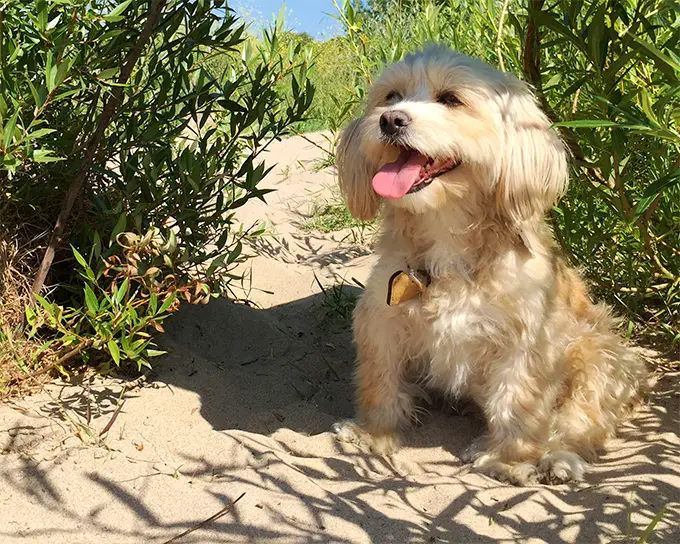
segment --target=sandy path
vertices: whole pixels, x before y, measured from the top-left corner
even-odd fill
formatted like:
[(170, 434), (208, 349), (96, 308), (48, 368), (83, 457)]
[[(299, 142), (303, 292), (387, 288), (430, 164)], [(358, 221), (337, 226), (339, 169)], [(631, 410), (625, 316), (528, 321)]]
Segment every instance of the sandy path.
[[(308, 165), (320, 152), (298, 137), (275, 145), (269, 159), (281, 162), (264, 183), (279, 190), (268, 196), (268, 207), (254, 201), (240, 215), (247, 224), (265, 218), (274, 234), (253, 247), (251, 307), (217, 300), (207, 306), (187, 307), (169, 322), (162, 343), (171, 353), (157, 364), (150, 379), (137, 385), (111, 379), (89, 379), (86, 383), (54, 384), (44, 393), (0, 409), (0, 543), (163, 542), (217, 512), (242, 493), (246, 494), (228, 515), (178, 541), (189, 543), (274, 542), (402, 543), (419, 542), (609, 542), (639, 536), (652, 517), (665, 505), (667, 512), (648, 542), (680, 542), (680, 389), (677, 375), (666, 375), (635, 424), (627, 426), (583, 485), (515, 489), (467, 471), (457, 457), (481, 428), (476, 417), (435, 410), (406, 436), (407, 446), (391, 459), (380, 459), (333, 440), (329, 430), (333, 422), (352, 414), (350, 374), (354, 357), (348, 323), (330, 312), (313, 274), (327, 287), (353, 277), (363, 281), (373, 260), (366, 248), (341, 241), (347, 233), (307, 234), (298, 230), (299, 214), (334, 181), (331, 172), (303, 170), (297, 161)], [(73, 422), (86, 423), (90, 411), (92, 428), (98, 433), (109, 421), (125, 385), (125, 403), (106, 439), (107, 448), (86, 445), (63, 414)], [(347, 285), (342, 293), (358, 292)]]

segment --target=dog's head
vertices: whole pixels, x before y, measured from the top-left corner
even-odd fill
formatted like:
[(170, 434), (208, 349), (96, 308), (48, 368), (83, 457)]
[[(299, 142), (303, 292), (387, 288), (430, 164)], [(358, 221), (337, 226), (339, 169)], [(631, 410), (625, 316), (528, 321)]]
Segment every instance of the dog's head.
[(338, 149), (338, 169), (341, 187), (346, 194), (350, 211), (358, 218), (369, 219), (375, 216), (382, 200), (416, 214), (436, 210), (455, 209), (473, 200), (486, 206), (485, 213), (495, 214), (499, 220), (516, 225), (547, 211), (567, 186), (567, 163), (564, 145), (526, 85), (511, 75), (502, 73), (481, 62), (455, 53), (443, 47), (430, 47), (388, 67), (369, 92), (367, 108), (362, 116), (351, 123), (343, 133)]

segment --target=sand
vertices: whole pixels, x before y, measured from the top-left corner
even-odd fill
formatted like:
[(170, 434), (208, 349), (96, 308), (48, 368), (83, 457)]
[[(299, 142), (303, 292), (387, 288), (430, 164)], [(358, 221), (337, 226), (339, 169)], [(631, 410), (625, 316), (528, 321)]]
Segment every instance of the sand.
[[(251, 247), (252, 286), (239, 294), (253, 302), (249, 305), (216, 300), (205, 306), (186, 306), (169, 321), (160, 342), (169, 354), (155, 361), (153, 373), (133, 382), (96, 376), (52, 383), (44, 392), (0, 408), (0, 543), (163, 543), (215, 514), (245, 492), (229, 513), (177, 541), (187, 543), (324, 543), (507, 542), (592, 543), (637, 540), (651, 520), (664, 506), (667, 510), (647, 542), (680, 542), (680, 388), (677, 374), (664, 374), (649, 403), (634, 422), (623, 427), (606, 455), (581, 484), (525, 488), (510, 487), (469, 471), (458, 456), (483, 427), (475, 413), (435, 409), (405, 435), (405, 447), (390, 458), (380, 458), (333, 439), (331, 424), (352, 414), (351, 374), (354, 356), (349, 321), (341, 316), (345, 303), (359, 292), (352, 278), (364, 282), (374, 258), (357, 233), (304, 233), (299, 227), (314, 200), (328, 194), (334, 182), (332, 169), (314, 173), (311, 165), (321, 152), (300, 137), (273, 146), (267, 160), (280, 163), (262, 184), (278, 191), (267, 196), (268, 206), (254, 201), (239, 212), (246, 225), (265, 219), (270, 234)], [(110, 422), (122, 395), (125, 402), (101, 444), (93, 438)], [(319, 134), (309, 137), (323, 145)]]

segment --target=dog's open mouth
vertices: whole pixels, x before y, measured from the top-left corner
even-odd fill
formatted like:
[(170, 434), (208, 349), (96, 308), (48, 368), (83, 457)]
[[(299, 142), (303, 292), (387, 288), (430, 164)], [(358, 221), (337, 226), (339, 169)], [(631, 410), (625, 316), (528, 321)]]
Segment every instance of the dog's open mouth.
[(374, 191), (385, 198), (398, 199), (404, 196), (421, 190), (426, 187), (438, 176), (459, 166), (460, 161), (452, 158), (442, 160), (429, 158), (414, 149), (402, 148), (397, 160), (383, 166), (373, 178), (372, 183)]

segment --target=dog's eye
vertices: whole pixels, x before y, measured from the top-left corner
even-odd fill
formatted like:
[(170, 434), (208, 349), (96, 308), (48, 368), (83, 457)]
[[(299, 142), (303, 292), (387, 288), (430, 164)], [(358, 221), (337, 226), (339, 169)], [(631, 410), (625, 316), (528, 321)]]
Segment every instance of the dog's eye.
[(455, 94), (449, 91), (445, 91), (438, 94), (436, 100), (440, 103), (448, 107), (453, 107), (461, 105), (462, 103)]
[(402, 98), (401, 96), (398, 92), (394, 91), (390, 91), (386, 96), (385, 98), (386, 102), (391, 102), (400, 100)]

